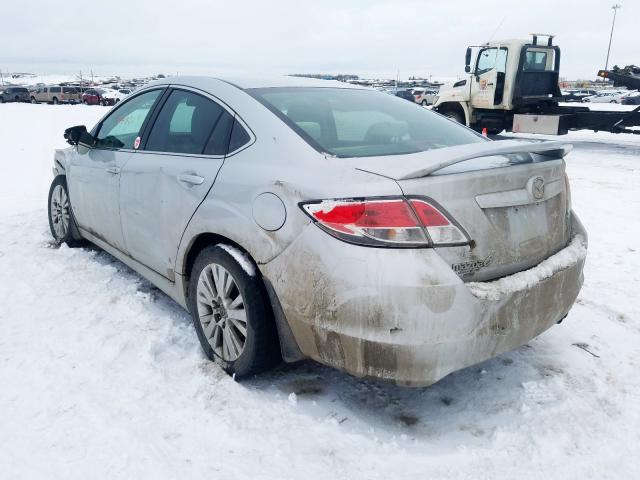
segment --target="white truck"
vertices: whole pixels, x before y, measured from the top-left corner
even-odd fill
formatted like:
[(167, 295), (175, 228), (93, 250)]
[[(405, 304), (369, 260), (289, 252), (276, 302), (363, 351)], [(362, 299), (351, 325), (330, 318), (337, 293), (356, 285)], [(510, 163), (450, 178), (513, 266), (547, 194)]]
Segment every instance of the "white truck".
[(640, 133), (640, 131), (627, 128), (640, 125), (640, 114), (637, 109), (631, 112), (592, 112), (586, 107), (560, 106), (562, 95), (558, 85), (560, 66), (560, 48), (553, 44), (553, 36), (545, 34), (532, 34), (532, 40), (519, 40), (515, 39), (489, 42), (479, 46), (471, 46), (467, 48), (465, 60), (466, 77), (454, 83), (442, 86), (433, 110), (479, 131), (486, 129), (488, 133), (498, 133), (503, 130), (526, 133), (563, 134), (572, 129), (586, 129), (616, 132)]

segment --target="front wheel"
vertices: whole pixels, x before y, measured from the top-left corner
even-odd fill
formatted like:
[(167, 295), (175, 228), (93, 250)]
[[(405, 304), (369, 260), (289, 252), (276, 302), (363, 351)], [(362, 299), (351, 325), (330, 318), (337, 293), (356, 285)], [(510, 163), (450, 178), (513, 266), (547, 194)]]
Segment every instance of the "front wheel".
[(458, 123), (465, 125), (465, 121), (463, 116), (460, 112), (454, 111), (447, 111), (443, 113), (444, 116)]
[(57, 244), (65, 243), (70, 247), (74, 247), (81, 246), (83, 242), (74, 219), (69, 198), (66, 180), (64, 175), (58, 175), (54, 179), (51, 185), (48, 198), (48, 212), (49, 224), (52, 236)]
[(280, 361), (279, 345), (275, 325), (266, 292), (260, 278), (256, 275), (257, 269), (244, 253), (234, 247), (226, 245), (216, 245), (204, 249), (195, 260), (188, 287), (188, 304), (200, 343), (207, 357), (218, 364), (229, 374), (239, 379), (245, 378), (269, 369)]

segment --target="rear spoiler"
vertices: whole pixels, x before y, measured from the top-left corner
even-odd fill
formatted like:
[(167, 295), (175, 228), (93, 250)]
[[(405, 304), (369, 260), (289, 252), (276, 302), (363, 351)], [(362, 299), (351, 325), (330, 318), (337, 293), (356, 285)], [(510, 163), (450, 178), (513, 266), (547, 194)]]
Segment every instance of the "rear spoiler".
[(380, 157), (384, 161), (374, 161), (371, 157), (360, 164), (357, 168), (398, 180), (406, 180), (424, 177), (451, 165), (477, 158), (503, 155), (527, 153), (537, 154), (554, 158), (564, 158), (573, 148), (572, 144), (560, 141), (524, 142), (517, 140), (505, 140), (503, 141), (490, 141), (456, 146), (407, 155), (401, 162), (393, 162)]

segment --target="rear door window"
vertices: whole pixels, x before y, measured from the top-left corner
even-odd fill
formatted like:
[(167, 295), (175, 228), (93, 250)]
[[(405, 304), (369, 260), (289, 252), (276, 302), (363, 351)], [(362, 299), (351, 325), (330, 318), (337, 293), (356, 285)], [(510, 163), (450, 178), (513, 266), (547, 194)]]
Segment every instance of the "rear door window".
[(144, 93), (124, 102), (105, 119), (100, 126), (97, 136), (96, 147), (101, 148), (124, 148), (129, 149), (133, 148), (135, 140), (139, 135), (142, 127), (152, 108), (162, 91), (161, 89), (149, 91)]
[(168, 97), (154, 123), (145, 146), (145, 150), (171, 153), (194, 154), (203, 154), (215, 128), (224, 114), (228, 114), (225, 109), (215, 102), (200, 95), (188, 91), (174, 90)]
[(234, 117), (225, 110), (218, 121), (206, 146), (204, 153), (208, 155), (225, 155), (229, 150), (229, 143), (234, 123)]
[(250, 136), (244, 127), (236, 120), (234, 121), (228, 150), (229, 152), (233, 152), (239, 149), (245, 145), (250, 142)]

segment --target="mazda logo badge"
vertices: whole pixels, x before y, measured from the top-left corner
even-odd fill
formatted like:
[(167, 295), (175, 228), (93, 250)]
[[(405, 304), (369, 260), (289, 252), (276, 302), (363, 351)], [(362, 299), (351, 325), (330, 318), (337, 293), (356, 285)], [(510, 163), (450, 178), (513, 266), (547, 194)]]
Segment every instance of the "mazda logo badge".
[(533, 179), (531, 186), (532, 186), (531, 190), (533, 190), (531, 192), (534, 198), (538, 200), (543, 198), (544, 196), (544, 189), (545, 183), (543, 178), (541, 177), (537, 177)]

